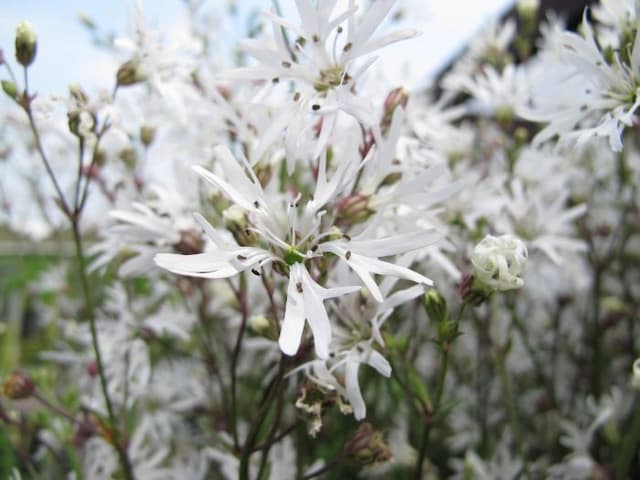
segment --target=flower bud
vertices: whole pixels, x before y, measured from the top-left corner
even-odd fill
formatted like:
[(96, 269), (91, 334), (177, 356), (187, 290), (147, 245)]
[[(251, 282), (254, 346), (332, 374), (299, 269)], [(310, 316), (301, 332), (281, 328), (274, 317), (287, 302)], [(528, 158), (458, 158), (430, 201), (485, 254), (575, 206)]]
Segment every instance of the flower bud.
[(78, 110), (72, 110), (67, 113), (68, 125), (70, 132), (77, 136), (79, 136), (80, 113)]
[(204, 249), (204, 244), (205, 242), (203, 237), (199, 231), (189, 230), (182, 230), (180, 233), (180, 238), (179, 242), (173, 245), (175, 251), (184, 255), (190, 255), (202, 253)]
[(141, 70), (138, 62), (134, 60), (130, 60), (121, 65), (118, 70), (116, 76), (117, 86), (129, 86), (137, 84), (142, 82), (146, 80), (146, 76), (144, 74)]
[(13, 82), (5, 80), (0, 81), (3, 91), (10, 97), (13, 99), (16, 99), (18, 95), (17, 88), (16, 84)]
[(147, 125), (143, 125), (140, 129), (140, 138), (144, 146), (148, 148), (151, 144), (155, 138), (156, 130), (154, 127)]
[(16, 371), (11, 374), (3, 383), (1, 389), (3, 394), (7, 397), (13, 400), (25, 399), (32, 395), (35, 390), (35, 385), (27, 373)]
[(233, 235), (238, 244), (242, 246), (252, 246), (256, 244), (257, 240), (257, 236), (253, 231), (249, 230), (249, 223), (243, 209), (237, 205), (233, 205), (225, 210), (224, 209), (223, 216), (226, 227)]
[(383, 463), (388, 461), (392, 458), (392, 454), (389, 448), (384, 441), (381, 433), (375, 430), (368, 422), (361, 424), (354, 436), (348, 441), (345, 447), (351, 458), (361, 465), (367, 465), (375, 463)]
[(485, 302), (491, 295), (494, 290), (476, 279), (474, 275), (467, 273), (463, 277), (461, 282), (457, 289), (458, 293), (463, 301), (473, 306), (478, 306)]
[(372, 196), (358, 193), (356, 193), (345, 198), (340, 201), (337, 206), (337, 216), (336, 223), (339, 225), (347, 225), (349, 226), (361, 223), (367, 220), (375, 213), (375, 209), (373, 207)]
[(423, 305), (427, 314), (432, 322), (440, 323), (445, 322), (448, 317), (447, 304), (445, 299), (437, 289), (430, 289), (423, 295)]
[(265, 316), (261, 315), (252, 315), (249, 319), (249, 327), (251, 331), (259, 335), (263, 335), (268, 333), (270, 328), (270, 322)]
[(26, 21), (21, 21), (16, 28), (15, 45), (15, 51), (16, 59), (22, 66), (28, 67), (32, 63), (35, 58), (37, 49), (37, 38), (34, 29), (30, 22)]
[(408, 102), (409, 96), (408, 90), (403, 87), (397, 87), (390, 92), (387, 96), (384, 103), (384, 107), (385, 115), (388, 113), (392, 113), (398, 107), (406, 108)]
[(481, 282), (493, 290), (503, 291), (521, 288), (525, 284), (520, 275), (524, 272), (528, 255), (526, 246), (520, 239), (512, 235), (493, 236), (488, 234), (474, 249), (471, 259), (474, 269), (476, 280)]
[(383, 108), (384, 108), (381, 124), (381, 128), (383, 133), (387, 132), (391, 124), (395, 110), (399, 107), (406, 109), (409, 97), (409, 92), (403, 87), (398, 87), (389, 92), (385, 100)]

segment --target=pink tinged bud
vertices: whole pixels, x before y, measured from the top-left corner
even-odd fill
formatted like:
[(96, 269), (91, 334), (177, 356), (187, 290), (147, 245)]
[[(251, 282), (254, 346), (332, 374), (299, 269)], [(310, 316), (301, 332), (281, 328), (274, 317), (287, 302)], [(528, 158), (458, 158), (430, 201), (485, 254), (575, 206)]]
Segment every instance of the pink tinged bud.
[(458, 293), (463, 301), (473, 306), (478, 306), (485, 302), (490, 296), (493, 291), (492, 289), (487, 289), (476, 280), (473, 274), (467, 274), (464, 275), (458, 288)]
[(15, 400), (24, 399), (30, 397), (35, 390), (35, 385), (29, 376), (23, 372), (15, 371), (3, 382), (1, 389), (3, 394), (10, 399)]
[(375, 210), (372, 206), (371, 195), (354, 194), (341, 200), (337, 206), (338, 214), (336, 222), (340, 225), (352, 225), (364, 222), (374, 214)]
[(90, 377), (94, 378), (99, 374), (98, 370), (97, 363), (95, 359), (91, 359), (87, 364), (86, 366), (87, 372), (88, 373)]
[(407, 105), (409, 97), (409, 92), (403, 87), (397, 87), (390, 92), (385, 100), (384, 104), (384, 108), (385, 114), (391, 113), (399, 106), (405, 109)]

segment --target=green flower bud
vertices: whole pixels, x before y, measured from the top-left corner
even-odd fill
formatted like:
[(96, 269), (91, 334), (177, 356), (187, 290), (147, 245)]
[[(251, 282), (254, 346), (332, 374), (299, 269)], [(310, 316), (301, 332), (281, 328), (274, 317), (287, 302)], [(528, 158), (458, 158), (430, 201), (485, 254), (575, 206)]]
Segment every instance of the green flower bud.
[(263, 315), (252, 315), (249, 319), (249, 327), (251, 331), (258, 335), (268, 336), (270, 329), (271, 325), (268, 318)]
[(15, 40), (15, 49), (16, 61), (27, 68), (32, 63), (35, 58), (37, 49), (37, 38), (34, 29), (30, 22), (26, 21), (22, 21), (17, 25)]
[(142, 82), (146, 80), (146, 76), (143, 74), (137, 61), (133, 60), (130, 60), (121, 65), (118, 70), (116, 76), (117, 84), (120, 88), (120, 86), (129, 86), (137, 84)]
[(140, 129), (140, 138), (144, 146), (148, 148), (155, 138), (156, 130), (153, 126), (143, 125)]
[(10, 81), (4, 80), (2, 80), (1, 83), (3, 91), (10, 97), (13, 99), (16, 99), (18, 95), (17, 88), (16, 84)]
[(445, 299), (437, 289), (430, 289), (423, 295), (423, 305), (428, 316), (429, 316), (430, 320), (439, 324), (445, 322), (448, 317), (447, 304)]
[(68, 125), (70, 132), (79, 137), (80, 113), (78, 110), (74, 110), (67, 113), (68, 121)]

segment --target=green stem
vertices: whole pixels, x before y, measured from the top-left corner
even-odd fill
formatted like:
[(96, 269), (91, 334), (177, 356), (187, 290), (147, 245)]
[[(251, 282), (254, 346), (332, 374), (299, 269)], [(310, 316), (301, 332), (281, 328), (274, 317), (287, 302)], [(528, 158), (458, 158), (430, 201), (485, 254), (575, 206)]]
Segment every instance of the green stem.
[(518, 452), (524, 463), (524, 468), (525, 478), (530, 478), (530, 473), (528, 469), (528, 464), (525, 457), (524, 440), (520, 423), (519, 417), (514, 399), (512, 386), (509, 374), (506, 365), (506, 352), (498, 352), (496, 361), (502, 383), (504, 396), (506, 401), (511, 429), (516, 441)]
[(536, 350), (532, 344), (529, 336), (522, 322), (515, 311), (515, 307), (512, 307), (512, 322), (519, 334), (525, 348), (534, 366), (534, 368), (539, 379), (547, 388), (553, 404), (555, 407), (557, 404), (555, 390), (553, 379), (547, 377), (542, 363), (536, 353)]
[(593, 316), (591, 328), (592, 346), (592, 377), (591, 381), (592, 385), (592, 391), (596, 398), (599, 398), (601, 394), (601, 380), (603, 367), (602, 354), (602, 333), (599, 325), (600, 321), (601, 282), (602, 277), (600, 265), (596, 264), (594, 271), (594, 275), (592, 297), (592, 312)]
[(243, 446), (240, 461), (239, 476), (239, 480), (250, 480), (250, 466), (249, 462), (251, 455), (255, 450), (255, 446), (259, 433), (273, 402), (279, 395), (284, 378), (285, 368), (285, 358), (281, 357), (279, 364), (277, 375), (257, 413), (252, 424)]
[(284, 388), (281, 382), (277, 387), (277, 397), (275, 411), (275, 417), (271, 428), (268, 434), (262, 454), (259, 470), (257, 478), (262, 479), (267, 464), (269, 452), (272, 446), (274, 445), (276, 436), (282, 415), (283, 409)]
[[(60, 205), (65, 215), (69, 218), (71, 218), (72, 214), (66, 200), (48, 160), (47, 156), (44, 150), (39, 132), (35, 123), (35, 120), (32, 113), (30, 100), (27, 100), (25, 105), (23, 107), (27, 115), (32, 133), (33, 134), (37, 149), (42, 160), (48, 175), (57, 193)], [(29, 95), (28, 90), (25, 90), (25, 97)]]
[(96, 364), (102, 392), (105, 402), (108, 417), (114, 440), (114, 446), (117, 452), (126, 480), (132, 480), (135, 478), (133, 472), (132, 466), (127, 454), (125, 447), (121, 444), (119, 431), (117, 425), (112, 402), (108, 389), (101, 352), (98, 339), (94, 307), (89, 288), (89, 283), (86, 271), (86, 264), (77, 216), (72, 219), (72, 228), (77, 258), (79, 265), (79, 270), (82, 290), (88, 316), (91, 336), (92, 346), (96, 359)]
[(317, 477), (329, 471), (333, 468), (340, 464), (344, 459), (346, 455), (344, 451), (341, 451), (332, 459), (324, 465), (316, 470), (308, 473), (302, 476), (302, 480), (309, 480), (313, 478)]
[(634, 413), (630, 429), (626, 433), (623, 440), (616, 466), (617, 474), (616, 478), (631, 478), (630, 471), (634, 457), (637, 457), (640, 444), (640, 403), (636, 395), (636, 400), (633, 404)]
[(76, 181), (74, 197), (74, 211), (78, 211), (79, 204), (80, 200), (80, 189), (82, 174), (82, 170), (84, 155), (85, 145), (85, 141), (83, 137), (80, 137), (79, 140), (78, 165)]
[(432, 429), (434, 417), (436, 417), (439, 412), (439, 408), (443, 393), (446, 376), (448, 369), (448, 359), (449, 345), (443, 345), (441, 352), (439, 377), (433, 409), (429, 414), (427, 418), (425, 427), (421, 441), (417, 460), (416, 464), (415, 479), (419, 480), (423, 478), (423, 466), (429, 441), (430, 434)]
[[(417, 460), (416, 464), (415, 479), (418, 480), (422, 479), (423, 467), (430, 436), (434, 420), (440, 412), (440, 406), (444, 391), (445, 384), (448, 371), (449, 355), (451, 344), (447, 342), (441, 342), (440, 367), (435, 399), (432, 410), (428, 414), (427, 420), (421, 441)], [(463, 302), (460, 307), (456, 319), (456, 330), (467, 304)]]
[(77, 210), (71, 210), (59, 185), (44, 149), (31, 109), (31, 99), (28, 86), (28, 72), (26, 66), (24, 72), (25, 88), (23, 109), (27, 115), (40, 157), (54, 186), (58, 195), (61, 208), (71, 224), (79, 270), (81, 285), (90, 327), (92, 346), (96, 359), (96, 364), (99, 376), (102, 393), (104, 398), (111, 431), (113, 435), (113, 445), (117, 452), (123, 471), (126, 480), (134, 480), (133, 470), (125, 448), (121, 443), (111, 398), (108, 391), (101, 353), (99, 346), (94, 307), (91, 297), (86, 269), (86, 263), (79, 226), (79, 220), (82, 206)]
[(237, 449), (239, 445), (237, 426), (237, 416), (238, 412), (237, 405), (237, 366), (244, 336), (246, 330), (248, 318), (248, 308), (246, 298), (246, 279), (241, 273), (239, 289), (235, 289), (230, 281), (229, 283), (239, 304), (241, 312), (241, 322), (237, 336), (231, 360), (231, 413), (232, 433), (234, 441), (234, 447)]

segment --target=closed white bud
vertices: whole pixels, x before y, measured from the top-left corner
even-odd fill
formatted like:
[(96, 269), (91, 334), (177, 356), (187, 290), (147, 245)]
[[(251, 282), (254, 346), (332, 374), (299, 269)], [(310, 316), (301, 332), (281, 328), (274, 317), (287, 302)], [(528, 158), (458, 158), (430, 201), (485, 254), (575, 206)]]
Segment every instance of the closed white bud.
[(21, 21), (16, 28), (15, 47), (16, 60), (22, 65), (26, 67), (30, 65), (35, 58), (37, 47), (37, 39), (35, 31), (31, 23), (27, 21)]
[(488, 234), (475, 248), (471, 256), (471, 261), (473, 265), (476, 279), (494, 290), (503, 291), (521, 288), (525, 284), (521, 276), (524, 272), (528, 255), (526, 246), (520, 239), (512, 235), (493, 236)]
[(252, 315), (249, 319), (249, 326), (252, 331), (258, 334), (262, 334), (268, 331), (270, 326), (270, 322), (265, 316), (261, 315)]

